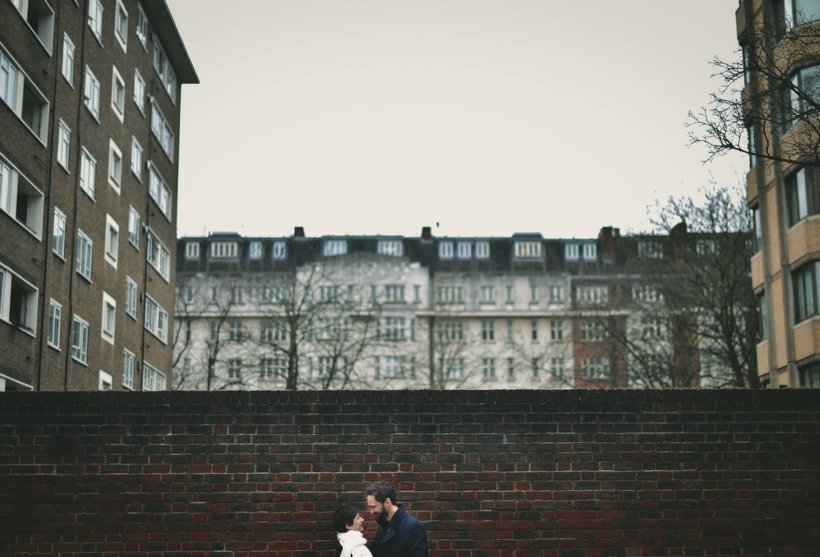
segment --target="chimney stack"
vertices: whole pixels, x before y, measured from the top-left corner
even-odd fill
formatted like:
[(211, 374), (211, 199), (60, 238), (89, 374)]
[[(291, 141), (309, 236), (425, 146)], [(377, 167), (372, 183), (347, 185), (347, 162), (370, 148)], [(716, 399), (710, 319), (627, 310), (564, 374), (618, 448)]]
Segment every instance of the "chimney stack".
[(423, 226), (422, 228), (421, 239), (424, 240), (432, 240), (431, 226)]
[(304, 238), (305, 234), (304, 227), (300, 226), (296, 226), (294, 229), (294, 235), (293, 233), (294, 238)]

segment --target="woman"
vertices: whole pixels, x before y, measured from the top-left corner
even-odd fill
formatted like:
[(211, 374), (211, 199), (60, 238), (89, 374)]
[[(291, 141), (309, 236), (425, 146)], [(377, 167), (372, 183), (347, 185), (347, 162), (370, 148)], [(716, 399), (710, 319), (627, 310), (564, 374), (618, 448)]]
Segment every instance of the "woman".
[(337, 532), (337, 537), (339, 545), (336, 552), (336, 557), (373, 557), (366, 545), (367, 542), (363, 535), (365, 528), (365, 520), (354, 507), (348, 505), (344, 505), (336, 511), (333, 521), (333, 525)]

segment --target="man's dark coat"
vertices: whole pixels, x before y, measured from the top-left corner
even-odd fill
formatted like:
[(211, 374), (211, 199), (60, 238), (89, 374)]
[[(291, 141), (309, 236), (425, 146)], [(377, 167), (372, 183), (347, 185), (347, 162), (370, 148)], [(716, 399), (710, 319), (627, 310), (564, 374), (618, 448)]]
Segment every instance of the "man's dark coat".
[(374, 557), (428, 557), (428, 543), (425, 529), (417, 519), (407, 512), (401, 504), (390, 521), (383, 519), (377, 519), (379, 526), (374, 539), (369, 546)]

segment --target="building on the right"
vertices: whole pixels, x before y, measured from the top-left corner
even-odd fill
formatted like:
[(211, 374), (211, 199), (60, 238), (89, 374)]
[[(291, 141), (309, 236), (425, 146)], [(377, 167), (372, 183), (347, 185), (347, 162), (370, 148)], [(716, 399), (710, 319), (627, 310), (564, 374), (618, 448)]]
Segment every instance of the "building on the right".
[(736, 14), (737, 34), (744, 62), (742, 99), (742, 114), (748, 137), (750, 168), (746, 180), (747, 200), (753, 215), (757, 251), (751, 261), (751, 278), (759, 303), (762, 339), (757, 347), (758, 372), (762, 384), (771, 388), (820, 386), (820, 157), (820, 0), (740, 0)]

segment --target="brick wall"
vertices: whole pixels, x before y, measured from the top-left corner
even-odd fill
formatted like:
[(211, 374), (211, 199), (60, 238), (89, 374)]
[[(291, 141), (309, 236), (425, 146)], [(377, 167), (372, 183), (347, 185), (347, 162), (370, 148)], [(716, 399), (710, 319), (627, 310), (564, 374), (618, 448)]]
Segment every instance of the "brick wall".
[(811, 556), (820, 553), (820, 391), (579, 391), (139, 393), (0, 393), (0, 555), (37, 556), (333, 556), (332, 512), (341, 500), (362, 506), (364, 483), (380, 478), (395, 482), (401, 501), (426, 524), (435, 556), (499, 556), (610, 557), (635, 556)]

